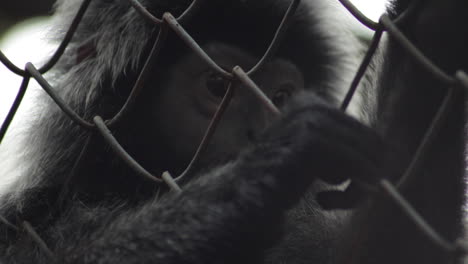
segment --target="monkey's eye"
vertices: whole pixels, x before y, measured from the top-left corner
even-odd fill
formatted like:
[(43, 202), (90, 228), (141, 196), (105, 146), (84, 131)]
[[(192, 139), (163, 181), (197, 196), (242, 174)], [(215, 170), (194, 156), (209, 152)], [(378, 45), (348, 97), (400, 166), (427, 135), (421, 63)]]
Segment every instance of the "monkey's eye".
[(223, 98), (227, 90), (227, 81), (221, 76), (215, 73), (210, 73), (207, 78), (206, 81), (206, 86), (209, 92), (214, 96), (218, 98)]
[(272, 102), (278, 107), (282, 107), (291, 96), (291, 90), (287, 89), (281, 89), (277, 91), (276, 91), (272, 98)]

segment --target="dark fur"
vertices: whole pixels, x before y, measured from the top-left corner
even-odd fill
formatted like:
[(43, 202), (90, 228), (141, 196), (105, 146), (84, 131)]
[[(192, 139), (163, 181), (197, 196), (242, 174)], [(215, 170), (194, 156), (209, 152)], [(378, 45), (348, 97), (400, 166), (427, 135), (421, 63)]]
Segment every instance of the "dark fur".
[[(47, 118), (32, 125), (27, 159), (31, 165), (4, 199), (2, 215), (19, 226), (22, 220), (30, 221), (62, 263), (257, 263), (262, 262), (283, 263), (446, 263), (452, 258), (430, 243), (395, 206), (380, 196), (371, 201), (364, 200), (351, 216), (336, 215), (322, 210), (315, 201), (316, 187), (308, 187), (319, 178), (336, 184), (349, 178), (369, 181), (374, 175), (394, 177), (401, 174), (418, 144), (446, 89), (418, 66), (393, 42), (388, 43), (378, 87), (377, 107), (369, 116), (377, 116), (370, 122), (377, 132), (334, 109), (343, 84), (336, 80), (347, 74), (348, 56), (333, 28), (320, 14), (326, 8), (322, 1), (311, 1), (309, 9), (302, 5), (277, 55), (291, 60), (303, 70), (309, 92), (292, 102), (282, 118), (274, 123), (257, 142), (231, 161), (212, 168), (184, 186), (182, 194), (167, 193), (161, 198), (156, 197), (157, 186), (138, 177), (117, 158), (97, 135), (92, 138), (91, 148), (83, 162), (75, 171), (70, 170), (88, 134), (75, 125), (49, 100), (45, 98)], [(81, 115), (88, 119), (97, 114), (110, 118), (122, 105), (155, 33), (155, 28), (146, 22), (124, 1), (102, 1), (94, 1), (54, 79), (60, 95)], [(464, 97), (459, 95), (443, 128), (417, 177), (404, 194), (433, 226), (447, 238), (453, 240), (461, 235), (461, 208), (463, 203)], [(258, 56), (265, 50), (289, 1), (235, 0), (207, 1), (205, 5), (186, 27), (201, 44), (214, 40), (235, 44)], [(405, 26), (405, 32), (434, 60), (448, 71), (466, 67), (466, 37), (448, 30), (462, 20), (468, 4), (457, 0), (433, 0)], [(128, 120), (115, 131), (120, 142), (147, 168), (157, 174), (168, 168), (163, 155), (176, 159), (178, 153), (154, 153), (141, 151), (143, 145), (153, 137), (141, 136), (152, 123), (143, 122), (147, 108), (135, 108), (139, 116)], [(15, 232), (2, 225), (0, 247), (3, 260), (9, 263), (47, 263), (51, 262), (24, 231)], [(161, 78), (186, 48), (172, 35), (154, 72)], [(178, 15), (190, 1), (141, 1), (156, 15), (168, 9)], [(71, 187), (62, 204), (57, 202), (62, 186), (72, 173)], [(67, 0), (60, 10), (68, 20), (77, 3)], [(452, 14), (435, 27), (429, 27), (438, 13)], [(406, 1), (399, 1), (395, 8), (398, 12), (406, 6)]]

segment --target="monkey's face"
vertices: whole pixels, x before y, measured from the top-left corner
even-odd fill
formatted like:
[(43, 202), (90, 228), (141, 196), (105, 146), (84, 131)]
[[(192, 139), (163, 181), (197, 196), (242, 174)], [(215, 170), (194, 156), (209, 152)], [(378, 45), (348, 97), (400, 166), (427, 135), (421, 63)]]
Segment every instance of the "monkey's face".
[[(199, 145), (208, 126), (223, 98), (227, 90), (228, 81), (217, 74), (201, 59), (196, 54), (190, 53), (174, 63), (166, 77), (167, 82), (161, 87), (153, 87), (161, 90), (153, 104), (151, 111), (151, 119), (156, 121), (160, 140), (156, 143), (159, 150), (162, 146), (172, 161), (176, 160), (176, 168), (163, 168), (167, 169), (180, 170), (187, 165)], [(202, 156), (201, 162), (212, 165), (230, 158), (237, 154), (241, 149), (255, 142), (256, 138), (268, 125), (274, 117), (255, 95), (247, 87), (237, 82), (233, 82), (233, 96), (226, 111), (220, 121), (207, 149)], [(251, 77), (276, 106), (281, 109), (288, 102), (291, 97), (304, 89), (304, 79), (300, 70), (292, 63), (286, 60), (277, 58), (270, 61), (258, 72)], [(224, 69), (229, 72), (237, 64), (248, 71), (259, 59), (238, 48), (220, 43), (212, 43), (203, 47), (209, 56)]]

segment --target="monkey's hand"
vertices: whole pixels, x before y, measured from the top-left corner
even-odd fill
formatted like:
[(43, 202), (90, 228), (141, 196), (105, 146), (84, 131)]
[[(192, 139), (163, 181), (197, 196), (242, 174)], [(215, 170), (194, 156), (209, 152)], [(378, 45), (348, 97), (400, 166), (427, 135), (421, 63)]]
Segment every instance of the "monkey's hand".
[[(333, 184), (341, 183), (347, 180), (351, 180), (351, 184), (344, 192), (340, 191), (323, 192), (318, 195), (318, 200), (322, 207), (330, 209), (352, 207), (362, 196), (361, 186), (371, 186), (378, 178), (384, 159), (384, 146), (383, 141), (375, 131), (337, 109), (331, 106), (312, 94), (302, 94), (295, 98), (284, 112), (283, 116), (267, 130), (256, 151), (270, 151), (274, 148), (278, 155), (269, 157), (278, 161), (275, 168), (276, 178), (282, 187), (291, 186), (284, 192), (293, 192), (289, 194), (285, 194), (284, 198), (289, 196), (294, 202), (297, 197), (293, 195), (301, 195), (311, 181), (317, 178)], [(256, 152), (254, 156), (258, 157), (265, 154)]]
[[(247, 258), (249, 263), (261, 263), (264, 251), (280, 238), (284, 212), (300, 199), (314, 180), (319, 178), (331, 183), (339, 183), (358, 174), (362, 178), (374, 176), (379, 166), (381, 141), (373, 131), (312, 95), (303, 95), (293, 102), (289, 109), (285, 110), (283, 116), (268, 129), (254, 146), (241, 153), (237, 159), (222, 166), (214, 168), (182, 187), (182, 193), (169, 193), (158, 200), (149, 202), (110, 219), (89, 237), (83, 237), (77, 247), (75, 242), (72, 249), (61, 249), (57, 252), (64, 252), (65, 263), (138, 263), (147, 262), (170, 263), (244, 263)], [(81, 222), (74, 222), (82, 226)]]

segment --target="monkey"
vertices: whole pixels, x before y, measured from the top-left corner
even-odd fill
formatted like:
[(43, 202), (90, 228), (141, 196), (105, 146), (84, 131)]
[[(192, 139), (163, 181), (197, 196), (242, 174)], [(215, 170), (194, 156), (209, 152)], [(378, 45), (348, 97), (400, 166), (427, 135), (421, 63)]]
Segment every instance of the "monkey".
[[(417, 64), (390, 37), (382, 53), (383, 62), (363, 88), (369, 89), (369, 102), (364, 102), (366, 125), (338, 109), (355, 56), (341, 40), (357, 43), (337, 23), (332, 23), (331, 8), (325, 1), (315, 0), (301, 3), (275, 56), (252, 78), (283, 114), (278, 117), (268, 112), (242, 84), (233, 82), (234, 96), (211, 141), (193, 173), (181, 181), (182, 192), (177, 193), (141, 178), (115, 155), (102, 138), (78, 127), (48, 98), (40, 98), (43, 116), (30, 125), (24, 156), (28, 167), (2, 198), (1, 216), (17, 227), (26, 221), (42, 239), (50, 254), (25, 230), (2, 225), (1, 260), (7, 263), (221, 263), (445, 263), (459, 258), (433, 245), (394, 204), (374, 189), (379, 178), (397, 180), (409, 163), (447, 89)], [(141, 164), (155, 175), (168, 171), (175, 175), (182, 173), (196, 149), (204, 131), (227, 89), (226, 81), (215, 73), (174, 35), (170, 33), (153, 72), (129, 118), (112, 131), (124, 148)], [(157, 30), (136, 12), (127, 1), (103, 1), (93, 1), (64, 57), (51, 77), (57, 93), (83, 118), (90, 121), (96, 114), (110, 119), (124, 103)], [(193, 18), (184, 27), (210, 56), (226, 71), (236, 65), (248, 69), (256, 63), (267, 47), (290, 2), (283, 0), (227, 0), (223, 1), (205, 0)], [(464, 119), (464, 96), (458, 89), (448, 118), (436, 137), (424, 163), (403, 193), (436, 230), (452, 241), (462, 234)], [(402, 24), (403, 31), (426, 54), (446, 71), (465, 69), (464, 34), (455, 34), (451, 26), (459, 24), (468, 4), (456, 0), (444, 1), (430, 0)], [(165, 11), (180, 15), (191, 2), (187, 0), (167, 1), (141, 1), (152, 14), (160, 17)], [(60, 0), (56, 11), (68, 21), (80, 2)], [(390, 17), (394, 18), (408, 8), (410, 1), (393, 2)], [(323, 183), (334, 185), (351, 181), (344, 191), (327, 191)], [(455, 14), (441, 21), (433, 18), (447, 14)], [(83, 159), (77, 158), (86, 144)]]

